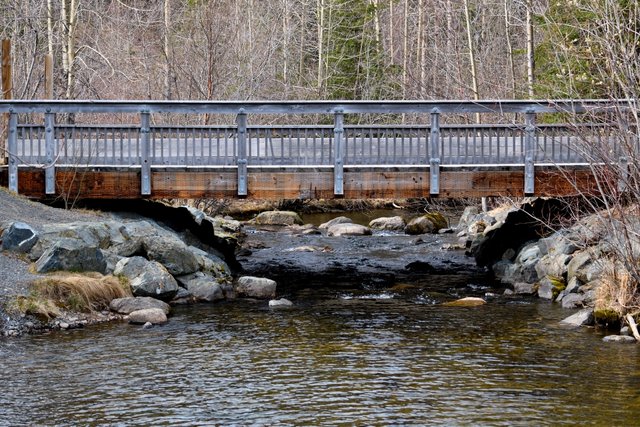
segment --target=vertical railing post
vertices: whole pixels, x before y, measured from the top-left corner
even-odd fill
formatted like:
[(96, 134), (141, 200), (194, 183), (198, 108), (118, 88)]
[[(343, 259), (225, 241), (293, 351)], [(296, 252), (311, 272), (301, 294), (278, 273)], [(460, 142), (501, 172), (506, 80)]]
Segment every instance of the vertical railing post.
[(430, 195), (438, 195), (440, 192), (440, 165), (441, 161), (440, 156), (441, 134), (440, 129), (440, 109), (434, 108), (431, 113), (430, 153)]
[(247, 196), (248, 192), (248, 187), (247, 183), (248, 179), (247, 166), (247, 115), (243, 109), (240, 109), (236, 119), (237, 123), (237, 169), (238, 167), (237, 175), (237, 192), (238, 196)]
[(535, 113), (531, 111), (527, 111), (525, 115), (525, 146), (524, 161), (525, 165), (524, 176), (524, 191), (525, 195), (532, 195), (535, 190), (535, 180), (534, 163), (536, 140)]
[(48, 107), (44, 115), (45, 133), (45, 154), (46, 158), (45, 169), (45, 195), (51, 195), (55, 194), (55, 158), (56, 154), (55, 129), (55, 113), (52, 113)]
[(334, 196), (344, 196), (344, 158), (345, 154), (344, 133), (344, 115), (342, 110), (336, 110), (334, 117)]
[(150, 136), (150, 113), (146, 110), (140, 111), (140, 131), (141, 153), (141, 195), (151, 195), (151, 170), (150, 151), (151, 153), (150, 144), (151, 140)]
[(8, 159), (9, 163), (8, 167), (9, 179), (9, 190), (16, 193), (18, 192), (18, 169), (17, 146), (17, 134), (18, 116), (16, 112), (11, 109), (9, 115), (9, 124), (7, 145), (8, 153)]

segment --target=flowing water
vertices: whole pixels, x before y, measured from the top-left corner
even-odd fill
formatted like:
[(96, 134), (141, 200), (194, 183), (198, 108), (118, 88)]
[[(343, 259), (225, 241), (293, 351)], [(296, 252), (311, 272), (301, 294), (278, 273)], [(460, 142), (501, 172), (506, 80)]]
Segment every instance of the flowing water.
[(476, 308), (455, 308), (434, 304), (444, 296), (421, 289), (405, 295), (393, 291), (299, 291), (294, 309), (269, 309), (264, 302), (242, 301), (177, 309), (167, 325), (146, 330), (123, 323), (0, 341), (0, 425), (465, 425), (636, 425), (640, 416), (640, 346), (605, 344), (598, 333), (588, 329), (565, 330), (557, 322), (569, 313), (546, 302), (497, 299)]

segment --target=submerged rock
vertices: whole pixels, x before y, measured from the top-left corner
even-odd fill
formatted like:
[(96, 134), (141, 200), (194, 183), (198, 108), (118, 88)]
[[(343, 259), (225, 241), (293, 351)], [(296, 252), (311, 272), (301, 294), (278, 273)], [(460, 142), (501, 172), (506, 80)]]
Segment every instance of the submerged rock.
[(286, 226), (295, 225), (293, 224), (301, 225), (304, 223), (297, 213), (290, 211), (267, 211), (259, 214), (252, 222), (258, 225)]
[(372, 235), (371, 231), (369, 228), (362, 225), (350, 223), (342, 223), (330, 226), (327, 232), (329, 236), (357, 236)]
[(443, 306), (456, 307), (473, 307), (483, 305), (487, 303), (484, 299), (477, 297), (466, 297), (457, 300), (443, 303)]
[(593, 309), (587, 308), (580, 311), (560, 321), (560, 323), (565, 325), (578, 327), (579, 326), (586, 326), (593, 325), (594, 321)]
[(349, 224), (353, 223), (352, 219), (342, 216), (340, 216), (321, 224), (318, 228), (321, 230), (327, 230), (331, 227), (338, 224)]
[(148, 309), (138, 310), (129, 314), (129, 323), (136, 324), (143, 324), (150, 323), (154, 325), (166, 323), (168, 321), (167, 317), (165, 313), (162, 309), (156, 308), (152, 308)]
[(149, 297), (127, 297), (125, 298), (118, 298), (111, 301), (108, 307), (113, 311), (122, 314), (129, 314), (133, 312), (145, 309), (156, 308), (163, 310), (165, 314), (170, 314), (170, 306), (166, 303), (157, 299)]
[(609, 335), (604, 337), (603, 337), (602, 341), (604, 342), (617, 343), (624, 343), (628, 344), (637, 343), (637, 341), (634, 337), (626, 335)]
[(277, 283), (271, 279), (249, 276), (244, 276), (239, 278), (236, 284), (235, 290), (238, 295), (252, 298), (271, 299), (275, 298)]
[(278, 300), (273, 299), (269, 301), (268, 305), (273, 308), (282, 307), (289, 307), (293, 306), (293, 304), (290, 300), (283, 298), (279, 299), (276, 299)]
[(405, 220), (400, 216), (396, 216), (392, 217), (385, 217), (377, 218), (369, 222), (369, 228), (375, 229), (391, 231), (403, 231), (406, 226)]

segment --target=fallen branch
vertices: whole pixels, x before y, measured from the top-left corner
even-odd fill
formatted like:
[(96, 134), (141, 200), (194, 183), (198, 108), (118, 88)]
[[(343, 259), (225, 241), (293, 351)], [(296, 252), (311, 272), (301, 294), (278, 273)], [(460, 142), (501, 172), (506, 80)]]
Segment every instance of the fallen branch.
[(637, 341), (640, 341), (640, 333), (638, 332), (638, 328), (636, 323), (632, 315), (627, 313), (626, 318), (627, 322), (629, 326), (632, 331), (633, 335)]

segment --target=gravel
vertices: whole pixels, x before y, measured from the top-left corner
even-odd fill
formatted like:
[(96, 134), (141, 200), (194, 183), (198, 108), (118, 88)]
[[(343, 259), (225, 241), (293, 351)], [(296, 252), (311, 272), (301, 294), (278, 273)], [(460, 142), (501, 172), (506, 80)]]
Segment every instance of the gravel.
[[(0, 187), (0, 231), (3, 224), (15, 221), (25, 222), (37, 230), (41, 230), (44, 225), (50, 223), (66, 223), (86, 221), (95, 221), (101, 217), (100, 213), (88, 211), (57, 209), (8, 192), (5, 188)], [(9, 300), (19, 295), (27, 295), (29, 291), (29, 284), (34, 280), (42, 276), (34, 274), (29, 271), (30, 263), (20, 255), (8, 252), (0, 251), (0, 333), (10, 327), (15, 327), (16, 320), (10, 318), (3, 308)]]

